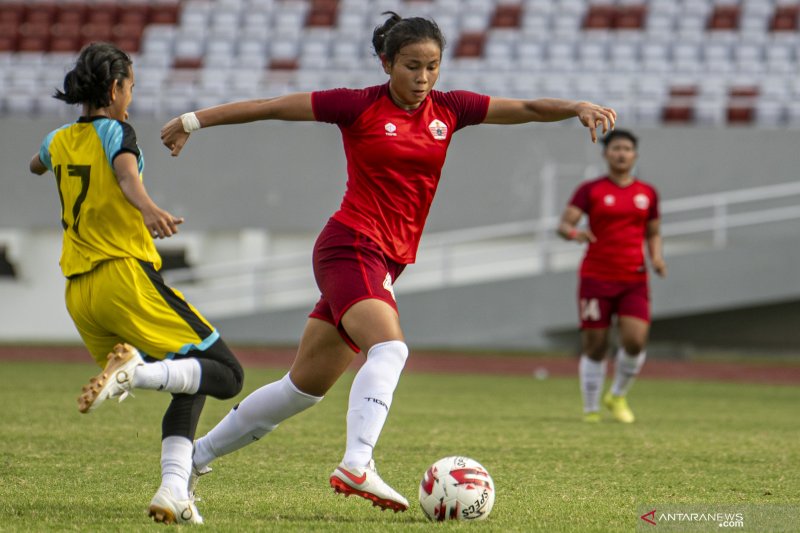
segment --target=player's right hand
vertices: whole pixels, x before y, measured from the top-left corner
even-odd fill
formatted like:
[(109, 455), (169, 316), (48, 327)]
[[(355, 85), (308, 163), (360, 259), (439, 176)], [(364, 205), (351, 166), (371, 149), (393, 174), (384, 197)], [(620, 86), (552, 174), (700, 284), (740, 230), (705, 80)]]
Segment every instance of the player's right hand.
[(660, 277), (665, 278), (667, 274), (667, 267), (665, 261), (659, 257), (652, 260), (652, 265), (653, 269)]
[(172, 157), (177, 157), (191, 134), (185, 132), (182, 121), (181, 121), (180, 117), (175, 117), (165, 124), (161, 130), (161, 137), (162, 143), (170, 150)]

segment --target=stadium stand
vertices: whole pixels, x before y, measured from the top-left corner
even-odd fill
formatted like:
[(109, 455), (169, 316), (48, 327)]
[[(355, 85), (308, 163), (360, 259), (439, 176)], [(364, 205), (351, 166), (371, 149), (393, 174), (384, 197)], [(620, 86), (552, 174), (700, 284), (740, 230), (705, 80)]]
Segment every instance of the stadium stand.
[(134, 112), (150, 116), (162, 116), (233, 99), (336, 86), (379, 83), (382, 79), (371, 45), (371, 32), (386, 10), (434, 18), (450, 41), (445, 54), (448, 64), (440, 82), (440, 89), (463, 88), (514, 97), (551, 96), (597, 100), (624, 110), (629, 124), (673, 123), (724, 126), (796, 127), (800, 122), (800, 85), (795, 78), (800, 69), (800, 2), (794, 0), (153, 0), (93, 1), (89, 0), (0, 1), (0, 114), (67, 113), (48, 101), (49, 87), (58, 85), (73, 56), (87, 41), (110, 40), (134, 55), (138, 71)]

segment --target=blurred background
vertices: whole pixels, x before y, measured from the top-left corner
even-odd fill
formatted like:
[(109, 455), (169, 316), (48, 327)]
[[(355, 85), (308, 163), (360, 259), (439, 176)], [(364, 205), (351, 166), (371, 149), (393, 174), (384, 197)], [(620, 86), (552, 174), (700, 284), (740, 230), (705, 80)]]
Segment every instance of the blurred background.
[[(582, 98), (616, 108), (620, 127), (633, 130), (640, 138), (637, 176), (659, 189), (669, 278), (651, 278), (654, 319), (650, 352), (676, 356), (705, 352), (798, 353), (800, 342), (800, 5), (797, 0), (208, 0), (47, 1), (0, 1), (0, 343), (80, 342), (63, 304), (63, 280), (58, 267), (61, 239), (59, 199), (51, 176), (29, 175), (27, 165), (46, 133), (76, 118), (80, 111), (52, 98), (83, 44), (97, 40), (113, 41), (133, 55), (137, 83), (129, 116), (146, 159), (145, 182), (156, 203), (187, 220), (177, 237), (157, 243), (165, 259), (164, 277), (187, 296), (231, 342), (276, 345), (295, 344), (318, 293), (311, 272), (310, 254), (315, 235), (339, 205), (347, 176), (338, 129), (330, 125), (268, 122), (195, 133), (179, 159), (171, 158), (158, 139), (162, 124), (176, 114), (237, 99), (269, 97), (295, 91), (375, 85), (387, 81), (371, 46), (372, 31), (387, 10), (435, 19), (448, 39), (438, 90), (467, 89), (495, 96)], [(418, 258), (395, 286), (408, 343), (417, 348), (572, 350), (577, 348), (576, 283), (582, 247), (555, 238), (557, 218), (577, 184), (605, 172), (601, 151), (575, 119), (559, 123), (508, 127), (482, 126), (461, 130), (454, 138)]]

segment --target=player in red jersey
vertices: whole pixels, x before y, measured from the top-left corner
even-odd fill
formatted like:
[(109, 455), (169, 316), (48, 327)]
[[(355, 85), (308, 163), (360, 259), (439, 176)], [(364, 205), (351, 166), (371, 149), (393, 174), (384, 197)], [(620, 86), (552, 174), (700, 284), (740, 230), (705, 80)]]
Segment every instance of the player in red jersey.
[[(562, 215), (558, 231), (564, 239), (589, 244), (580, 269), (579, 306), (582, 334), (582, 353), (579, 365), (579, 374), (586, 422), (600, 422), (599, 405), (605, 374), (604, 360), (609, 344), (609, 329), (613, 315), (617, 315), (620, 346), (617, 353), (615, 375), (612, 387), (602, 399), (618, 421), (631, 424), (635, 418), (627, 403), (626, 394), (645, 361), (645, 348), (650, 328), (650, 307), (647, 271), (642, 245), (646, 241), (653, 270), (663, 278), (666, 274), (666, 265), (663, 259), (657, 191), (652, 186), (637, 179), (632, 173), (637, 157), (637, 138), (629, 131), (615, 130), (603, 138), (604, 154), (608, 167), (608, 175), (580, 184)], [(588, 217), (589, 229), (581, 230), (576, 226), (584, 214)]]
[(336, 124), (341, 131), (347, 162), (347, 189), (341, 205), (320, 234), (314, 248), (313, 265), (321, 296), (305, 327), (295, 360), (287, 376), (250, 394), (195, 446), (195, 464), (199, 472), (215, 458), (233, 451), (264, 436), (284, 420), (317, 403), (348, 367), (357, 351), (363, 350), (367, 357), (352, 383), (348, 407), (346, 450), (342, 461), (329, 478), (336, 492), (358, 495), (385, 509), (406, 510), (409, 502), (380, 479), (372, 461), (373, 450), (388, 414), (393, 395), (408, 354), (395, 303), (393, 285), (407, 264), (414, 262), (422, 230), (431, 205), (452, 136), (459, 129), (480, 123), (516, 124), (578, 117), (595, 142), (598, 126), (606, 133), (616, 119), (615, 111), (591, 103), (549, 99), (527, 101), (490, 97), (466, 91), (434, 92), (445, 40), (435, 22), (421, 18), (402, 18), (391, 12), (388, 20), (374, 31), (373, 45), (390, 80), (383, 85), (361, 89), (338, 89), (226, 104), (173, 118), (162, 130), (162, 142), (177, 156), (193, 130), (212, 126), (266, 120), (318, 121)]

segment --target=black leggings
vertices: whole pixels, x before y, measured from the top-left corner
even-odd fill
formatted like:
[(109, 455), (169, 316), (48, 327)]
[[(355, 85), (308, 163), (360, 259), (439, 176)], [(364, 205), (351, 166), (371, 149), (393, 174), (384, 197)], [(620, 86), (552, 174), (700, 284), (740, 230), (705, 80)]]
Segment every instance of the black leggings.
[(211, 396), (218, 399), (228, 399), (238, 395), (242, 388), (244, 376), (242, 367), (225, 342), (220, 337), (214, 344), (204, 351), (192, 350), (179, 358), (197, 358), (201, 367), (201, 382), (196, 394), (172, 394), (173, 398), (162, 420), (162, 439), (171, 436), (181, 436), (193, 441), (195, 436), (198, 421), (207, 396)]

